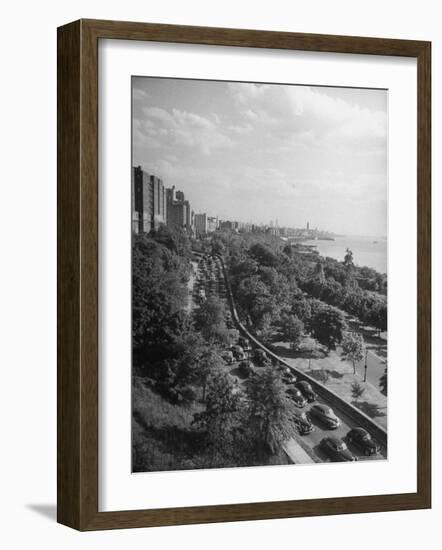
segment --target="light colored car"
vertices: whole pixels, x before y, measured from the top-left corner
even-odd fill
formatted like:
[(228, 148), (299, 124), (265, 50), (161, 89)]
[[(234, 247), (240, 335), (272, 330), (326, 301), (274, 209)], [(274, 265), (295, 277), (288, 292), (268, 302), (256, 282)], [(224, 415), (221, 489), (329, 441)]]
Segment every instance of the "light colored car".
[(235, 358), (235, 359), (240, 361), (245, 359), (245, 355), (244, 351), (242, 347), (238, 345), (233, 345), (231, 348), (233, 354)]
[(341, 424), (341, 422), (334, 412), (332, 408), (324, 404), (315, 404), (310, 408), (309, 413), (310, 417), (320, 421), (330, 429), (334, 429), (338, 428)]

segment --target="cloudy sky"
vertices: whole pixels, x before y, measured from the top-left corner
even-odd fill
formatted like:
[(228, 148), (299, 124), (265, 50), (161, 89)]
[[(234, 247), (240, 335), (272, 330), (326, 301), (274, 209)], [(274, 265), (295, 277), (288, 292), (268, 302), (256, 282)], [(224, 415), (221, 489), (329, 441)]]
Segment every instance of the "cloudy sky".
[(387, 91), (269, 84), (260, 84), (133, 77), (133, 163), (162, 178), (167, 187), (174, 185), (184, 192), (195, 212), (204, 212), (224, 219), (267, 223), (278, 218), (280, 226), (303, 227), (309, 220), (310, 226), (350, 235), (387, 235)]

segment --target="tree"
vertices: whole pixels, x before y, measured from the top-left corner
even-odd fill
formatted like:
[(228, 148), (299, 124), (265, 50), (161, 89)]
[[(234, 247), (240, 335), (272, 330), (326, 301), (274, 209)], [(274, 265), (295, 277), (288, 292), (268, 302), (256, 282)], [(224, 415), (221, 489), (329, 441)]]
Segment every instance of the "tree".
[(200, 307), (195, 313), (195, 327), (200, 330), (206, 340), (222, 344), (229, 343), (230, 339), (230, 335), (225, 322), (225, 317), (226, 313), (224, 303), (220, 301), (217, 297), (209, 297), (206, 301), (202, 303)]
[(290, 347), (293, 349), (297, 349), (301, 341), (304, 330), (304, 325), (300, 319), (294, 315), (285, 315), (281, 320), (281, 333), (283, 338), (290, 343)]
[(351, 332), (346, 332), (343, 337), (342, 342), (343, 357), (350, 360), (353, 366), (353, 374), (356, 374), (356, 362), (360, 361), (364, 358), (365, 348), (365, 344), (363, 338), (359, 333)]
[(195, 414), (192, 423), (205, 433), (206, 445), (209, 451), (212, 466), (223, 457), (234, 455), (237, 450), (235, 446), (236, 439), (241, 437), (246, 430), (246, 425), (243, 405), (239, 394), (234, 392), (235, 387), (228, 374), (218, 371), (211, 375), (208, 381), (205, 411)]
[(313, 337), (317, 339), (319, 343), (325, 346), (329, 351), (332, 349), (336, 349), (336, 345), (342, 341), (343, 334), (347, 327), (344, 317), (341, 311), (334, 307), (324, 304), (319, 307), (313, 315), (311, 321), (311, 332)]
[(348, 272), (352, 271), (354, 268), (353, 255), (352, 251), (348, 248), (347, 247), (343, 262), (344, 266)]
[(260, 264), (264, 266), (272, 267), (276, 267), (278, 264), (278, 257), (275, 253), (270, 246), (260, 243), (256, 243), (250, 247), (249, 251), (251, 256)]
[(316, 264), (314, 271), (314, 277), (321, 285), (325, 283), (325, 278), (324, 269), (322, 261), (318, 261)]
[(211, 254), (214, 255), (223, 255), (225, 251), (226, 248), (224, 243), (220, 237), (214, 236), (211, 241)]
[(367, 316), (367, 320), (369, 324), (375, 327), (378, 331), (378, 336), (383, 331), (387, 331), (387, 304), (385, 300), (376, 300), (368, 312)]
[(156, 360), (166, 356), (171, 337), (175, 332), (181, 320), (181, 313), (184, 307), (186, 294), (184, 282), (188, 268), (188, 262), (162, 244), (158, 243), (146, 234), (134, 235), (133, 245), (132, 276), (132, 333), (134, 360), (136, 366), (153, 363), (152, 358)]
[(157, 382), (157, 388), (163, 393), (167, 395), (173, 400), (192, 400), (196, 397), (193, 390), (189, 392), (188, 389), (199, 383), (201, 379), (200, 369), (202, 358), (207, 349), (207, 347), (201, 335), (193, 330), (191, 326), (186, 326), (183, 331), (173, 335), (167, 350), (167, 357), (162, 361), (156, 362), (152, 372)]
[(355, 382), (352, 383), (351, 387), (352, 395), (354, 399), (359, 399), (363, 394), (365, 392), (365, 388), (359, 383), (355, 381)]
[(294, 432), (292, 420), (295, 409), (294, 402), (286, 395), (286, 387), (277, 369), (267, 367), (262, 371), (249, 379), (246, 389), (248, 404), (249, 425), (256, 435), (272, 453), (276, 452), (284, 441), (290, 438)]
[(311, 307), (309, 302), (302, 293), (298, 291), (294, 295), (291, 304), (291, 313), (301, 320), (305, 326), (308, 326), (312, 314)]
[(206, 398), (206, 391), (208, 382), (211, 376), (221, 369), (223, 362), (221, 358), (216, 351), (211, 346), (207, 346), (200, 356), (198, 367), (198, 375), (199, 381), (202, 387), (202, 401), (204, 402)]
[(256, 329), (261, 329), (267, 323), (269, 316), (271, 320), (276, 314), (277, 308), (274, 296), (272, 296), (267, 286), (257, 275), (242, 280), (237, 289), (236, 294), (237, 302), (246, 316), (250, 316), (251, 321)]

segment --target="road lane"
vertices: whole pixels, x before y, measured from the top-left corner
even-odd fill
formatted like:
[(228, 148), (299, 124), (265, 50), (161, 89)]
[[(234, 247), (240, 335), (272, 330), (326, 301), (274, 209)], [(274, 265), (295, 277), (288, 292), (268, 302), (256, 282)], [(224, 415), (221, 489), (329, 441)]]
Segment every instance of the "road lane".
[(348, 442), (346, 438), (347, 433), (352, 429), (359, 426), (355, 422), (340, 411), (334, 410), (335, 413), (341, 421), (341, 425), (336, 429), (328, 429), (318, 420), (309, 416), (309, 410), (312, 405), (320, 403), (330, 406), (323, 398), (318, 397), (316, 401), (308, 404), (300, 410), (305, 411), (316, 429), (309, 434), (299, 436), (313, 451), (318, 458), (322, 461), (329, 461), (330, 459), (324, 452), (320, 446), (321, 440), (328, 436), (333, 436), (338, 437), (346, 443), (350, 451), (360, 460), (379, 460), (386, 459), (386, 449), (381, 447), (381, 452), (375, 456), (365, 456), (363, 452), (356, 446)]

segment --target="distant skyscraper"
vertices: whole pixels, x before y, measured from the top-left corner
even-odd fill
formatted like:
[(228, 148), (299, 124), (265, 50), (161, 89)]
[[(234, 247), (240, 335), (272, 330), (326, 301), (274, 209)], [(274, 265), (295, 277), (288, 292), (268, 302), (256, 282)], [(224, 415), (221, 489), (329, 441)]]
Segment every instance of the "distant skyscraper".
[(307, 222), (307, 231), (309, 231), (309, 222)]

